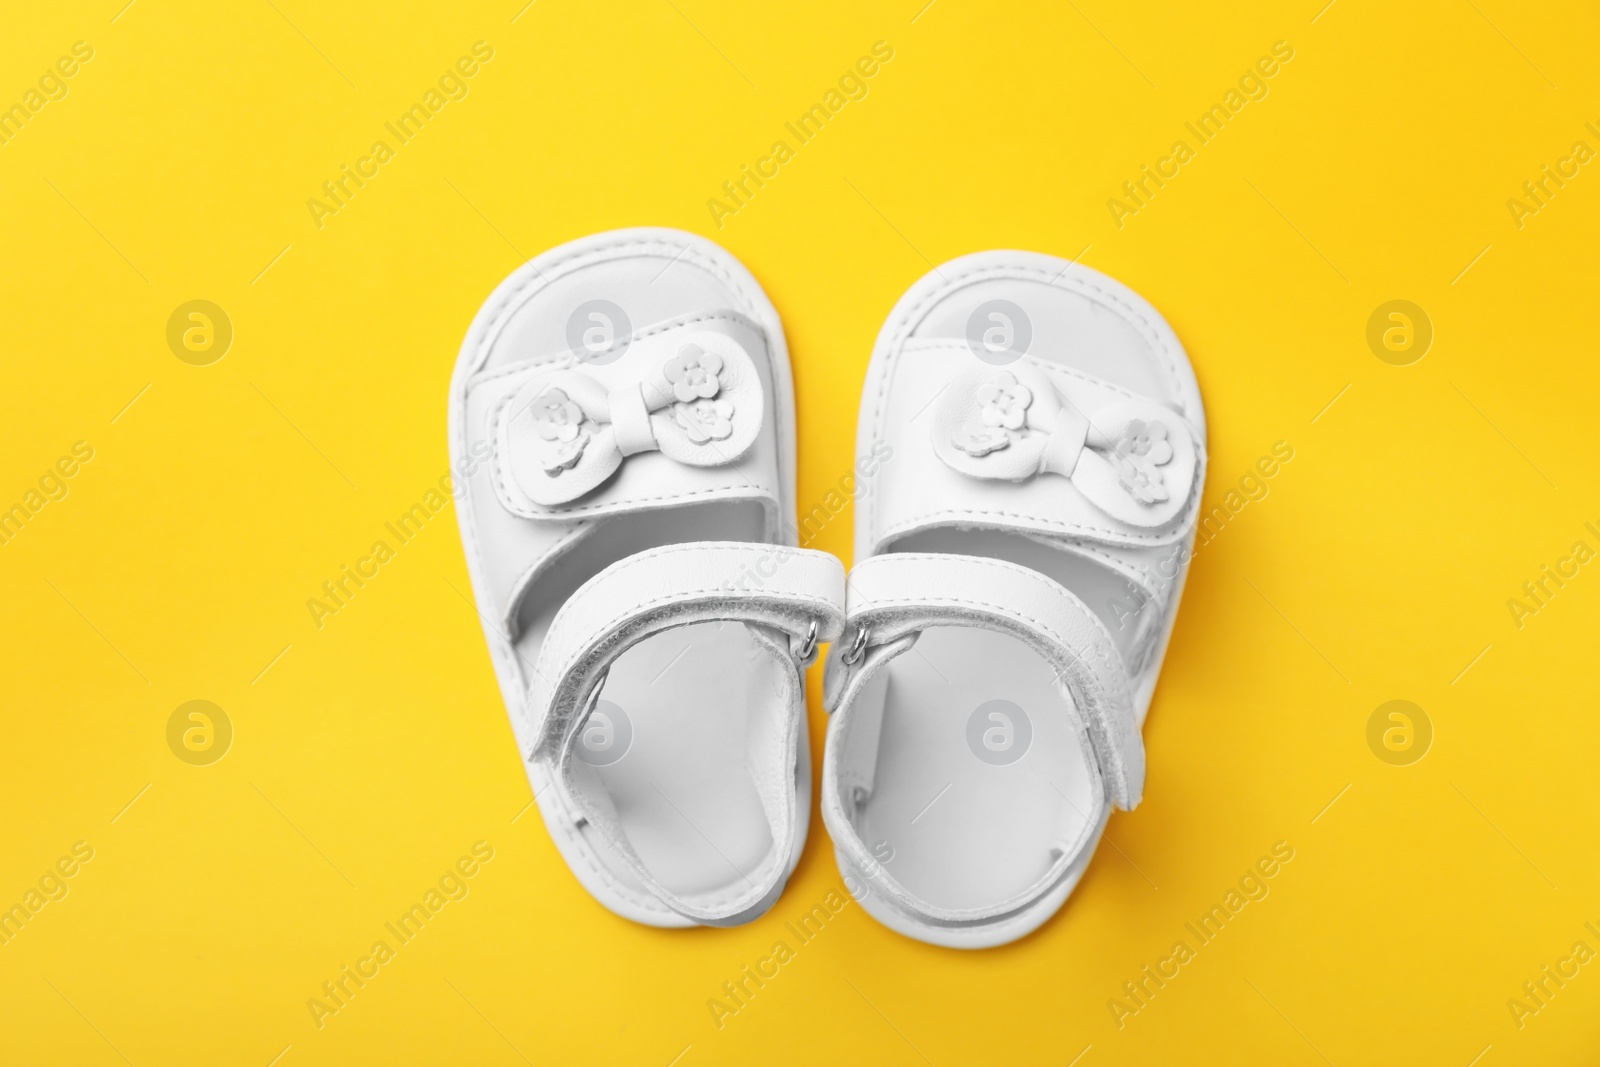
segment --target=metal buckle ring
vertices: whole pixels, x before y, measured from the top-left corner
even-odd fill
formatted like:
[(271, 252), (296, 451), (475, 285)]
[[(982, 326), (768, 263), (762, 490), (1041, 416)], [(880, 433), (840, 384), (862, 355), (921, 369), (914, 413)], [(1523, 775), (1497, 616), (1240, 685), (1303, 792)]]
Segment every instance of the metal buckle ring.
[(851, 647), (842, 655), (841, 660), (846, 666), (853, 666), (863, 658), (868, 638), (868, 630), (864, 627), (859, 627), (853, 640)]
[(801, 647), (793, 653), (801, 663), (809, 662), (816, 653), (819, 631), (817, 621), (811, 620), (807, 635)]

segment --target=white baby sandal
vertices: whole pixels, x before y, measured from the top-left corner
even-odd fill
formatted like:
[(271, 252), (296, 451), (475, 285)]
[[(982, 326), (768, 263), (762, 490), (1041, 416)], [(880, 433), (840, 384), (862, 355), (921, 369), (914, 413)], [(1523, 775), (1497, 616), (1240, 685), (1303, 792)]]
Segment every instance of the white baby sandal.
[(1140, 801), (1146, 764), (1141, 734), (1192, 550), (1205, 458), (1205, 422), (1197, 381), (1177, 336), (1149, 304), (1124, 286), (1088, 268), (1034, 252), (990, 251), (955, 259), (920, 280), (899, 300), (880, 333), (868, 368), (858, 427), (857, 460), (862, 476), (845, 632), (828, 657), (824, 693), (831, 715), (824, 759), (822, 812), (847, 883), (873, 917), (904, 935), (951, 948), (989, 948), (1027, 935), (1057, 911), (1082, 875), (1112, 808), (1131, 809)]
[(485, 302), (464, 342), (451, 385), (448, 433), (466, 555), (492, 658), (540, 811), (565, 862), (588, 892), (621, 917), (660, 927), (727, 926), (753, 920), (773, 904), (800, 855), (809, 819), (810, 777), (803, 671), (843, 626), (844, 574), (837, 558), (795, 547), (795, 415), (786, 341), (776, 311), (751, 274), (717, 244), (673, 229), (636, 229), (594, 235), (546, 252), (512, 274)]

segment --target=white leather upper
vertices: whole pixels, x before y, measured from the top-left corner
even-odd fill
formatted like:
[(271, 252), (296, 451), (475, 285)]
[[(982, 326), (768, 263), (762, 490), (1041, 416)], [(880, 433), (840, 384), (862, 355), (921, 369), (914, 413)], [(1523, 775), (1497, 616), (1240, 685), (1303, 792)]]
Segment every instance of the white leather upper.
[[(837, 635), (843, 620), (843, 572), (837, 559), (792, 547), (795, 460), (792, 386), (781, 322), (749, 271), (713, 243), (678, 230), (642, 229), (590, 236), (545, 253), (513, 273), (486, 302), (464, 341), (451, 389), (451, 453), (460, 482), (458, 511), (476, 598), (512, 723), (546, 824), (575, 875), (609, 908), (639, 921), (665, 926), (743, 922), (769, 906), (797, 859), (808, 816), (809, 782), (795, 773), (807, 766), (803, 672), (816, 644)], [(761, 696), (745, 755), (771, 838), (771, 852), (730, 891), (671, 891), (641, 858), (592, 773), (582, 788), (573, 748), (618, 657), (673, 628), (719, 622), (746, 629), (775, 688)], [(604, 358), (591, 358), (572, 344), (571, 325), (595, 298), (621, 303), (630, 323)], [(737, 508), (717, 532), (673, 518), (697, 505)]]
[[(1069, 715), (1081, 716), (1108, 804), (1075, 825), (1099, 829), (1110, 807), (1133, 808), (1143, 792), (1145, 760), (1140, 728), (1174, 616), (1196, 524), (1205, 469), (1205, 418), (1193, 372), (1173, 331), (1148, 303), (1112, 279), (1053, 257), (1021, 252), (984, 252), (945, 263), (913, 286), (897, 304), (880, 333), (864, 385), (857, 442), (858, 456), (888, 452), (892, 460), (865, 465), (856, 522), (856, 562), (849, 578), (847, 631), (828, 659), (824, 701), (832, 712), (824, 767), (822, 809), (843, 868), (868, 882), (867, 910), (901, 931), (940, 944), (972, 948), (1006, 942), (1037, 926), (1059, 907), (1093, 852), (1093, 834), (1061, 849), (1043, 876), (1026, 889), (975, 908), (940, 907), (910, 891), (876, 860), (856, 830), (857, 804), (873, 797), (889, 663), (912, 649), (923, 630), (940, 625), (998, 630), (1024, 642), (1054, 670)], [(1125, 583), (1136, 617), (1134, 630), (1114, 640), (1102, 616), (1050, 575), (1080, 575), (1089, 563), (1112, 576), (1092, 588)], [(1031, 315), (1031, 344), (990, 359), (973, 346), (973, 328), (985, 306), (1002, 303)], [(995, 555), (1028, 559), (1037, 569)]]

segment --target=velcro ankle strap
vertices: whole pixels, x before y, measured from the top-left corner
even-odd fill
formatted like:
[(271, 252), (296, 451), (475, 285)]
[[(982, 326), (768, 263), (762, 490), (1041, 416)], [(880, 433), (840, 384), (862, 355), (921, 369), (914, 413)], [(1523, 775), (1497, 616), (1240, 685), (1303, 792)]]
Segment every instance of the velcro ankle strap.
[[(822, 814), (840, 854), (884, 901), (918, 922), (951, 929), (999, 921), (1023, 912), (1082, 871), (1092, 837), (1061, 845), (1051, 866), (1029, 887), (984, 907), (958, 908), (936, 905), (907, 888), (868, 850), (849, 814), (856, 802), (847, 795), (852, 782), (860, 782), (865, 768), (849, 766), (851, 758), (870, 759), (876, 744), (841, 744), (857, 713), (871, 715), (874, 704), (881, 707), (882, 693), (869, 694), (887, 661), (909, 648), (920, 631), (931, 626), (969, 626), (1004, 632), (1026, 643), (1052, 667), (1087, 730), (1108, 798), (1118, 808), (1133, 808), (1140, 799), (1144, 774), (1144, 748), (1135, 721), (1126, 669), (1105, 628), (1082, 601), (1044, 574), (1002, 560), (948, 554), (892, 553), (861, 561), (849, 574), (848, 628), (829, 656), (824, 684), (825, 705), (840, 716), (831, 726), (823, 774)], [(876, 724), (861, 723), (869, 735), (877, 732)]]
[(844, 623), (844, 570), (838, 559), (830, 554), (790, 546), (741, 542), (687, 542), (644, 551), (614, 563), (583, 584), (556, 613), (534, 666), (529, 706), (535, 716), (536, 754), (554, 758), (575, 733), (575, 718), (612, 661), (630, 646), (662, 630), (697, 622), (731, 620), (763, 624), (789, 633), (798, 650), (806, 641), (827, 642), (839, 637)]
[(1031, 645), (1054, 669), (1084, 719), (1114, 805), (1127, 810), (1137, 805), (1142, 792), (1145, 758), (1124, 664), (1103, 624), (1079, 598), (1043, 573), (1002, 560), (950, 554), (924, 553), (888, 553), (859, 562), (849, 574), (849, 631), (829, 655), (823, 698), (830, 711), (839, 706), (860, 666), (872, 651), (931, 625), (969, 625), (1009, 633)]
[[(820, 643), (837, 639), (844, 625), (844, 571), (841, 563), (829, 554), (780, 545), (734, 542), (700, 542), (671, 545), (642, 552), (611, 565), (580, 587), (556, 614), (534, 667), (529, 706), (538, 717), (530, 760), (545, 763), (568, 800), (656, 898), (680, 914), (706, 925), (730, 925), (764, 909), (781, 885), (795, 841), (794, 746), (804, 723), (803, 671)], [(773, 848), (758, 869), (741, 872), (742, 886), (715, 897), (688, 897), (668, 889), (638, 856), (614, 811), (578, 787), (576, 745), (611, 664), (627, 649), (656, 633), (681, 626), (717, 620), (749, 624), (759, 643), (791, 664), (780, 695), (787, 716), (782, 758), (756, 776)]]

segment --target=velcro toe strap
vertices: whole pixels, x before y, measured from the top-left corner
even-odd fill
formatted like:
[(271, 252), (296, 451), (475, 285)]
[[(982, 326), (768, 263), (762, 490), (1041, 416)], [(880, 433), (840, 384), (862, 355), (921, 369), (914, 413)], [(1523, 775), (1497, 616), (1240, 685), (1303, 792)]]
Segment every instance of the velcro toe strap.
[[(845, 657), (860, 663), (875, 649), (933, 625), (970, 625), (1007, 632), (1031, 645), (1055, 670), (1085, 722), (1114, 806), (1125, 809), (1136, 807), (1142, 793), (1146, 759), (1124, 664), (1103, 624), (1079, 598), (1042, 573), (1002, 560), (950, 554), (891, 553), (868, 558), (854, 566), (849, 579), (849, 638), (836, 644), (828, 661), (824, 689), (825, 705), (832, 711), (845, 696), (855, 670)], [(852, 651), (863, 631), (866, 638)]]
[(620, 359), (590, 363), (569, 355), (531, 358), (483, 373), (474, 382), (475, 404), (487, 426), (493, 489), (503, 508), (522, 518), (557, 521), (715, 496), (776, 496), (774, 443), (762, 428), (770, 426), (771, 359), (764, 329), (736, 312), (713, 312), (664, 322), (637, 332)]
[(1047, 371), (1021, 363), (1015, 369), (968, 370), (954, 377), (935, 408), (931, 431), (934, 452), (947, 467), (973, 478), (1017, 482), (1048, 473), (1067, 478), (1084, 499), (1105, 515), (1135, 530), (1157, 530), (1187, 515), (1192, 522), (1203, 446), (1196, 432), (1176, 412), (1152, 400), (1135, 397), (1109, 399), (1082, 385), (1076, 392), (1085, 404), (1097, 404), (1086, 411), (1062, 394)]
[(1176, 544), (1189, 537), (1197, 521), (1206, 461), (1204, 431), (1177, 409), (1052, 360), (1027, 356), (1004, 366), (977, 366), (965, 341), (957, 340), (908, 341), (894, 356), (894, 385), (881, 400), (879, 431), (894, 455), (895, 477), (881, 479), (866, 515), (868, 543), (875, 552), (919, 531), (953, 527), (1004, 529), (1065, 543), (1134, 550)]

